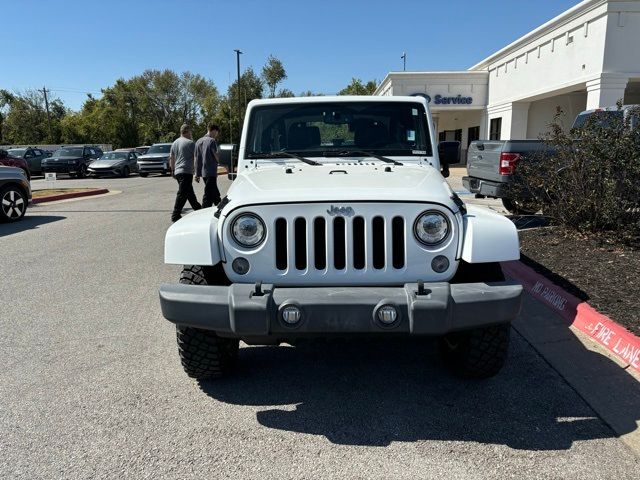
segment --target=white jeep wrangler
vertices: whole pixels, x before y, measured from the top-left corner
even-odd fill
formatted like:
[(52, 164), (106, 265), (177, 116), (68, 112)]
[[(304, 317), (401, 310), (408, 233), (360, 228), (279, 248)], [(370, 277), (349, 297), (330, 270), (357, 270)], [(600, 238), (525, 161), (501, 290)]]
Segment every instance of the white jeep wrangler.
[(510, 324), (520, 310), (522, 286), (504, 279), (498, 262), (519, 259), (518, 232), (510, 220), (483, 208), (465, 205), (441, 176), (433, 125), (426, 100), (420, 97), (359, 97), (294, 98), (252, 101), (248, 107), (238, 156), (237, 177), (219, 207), (193, 212), (171, 226), (166, 234), (165, 263), (184, 265), (179, 284), (164, 284), (159, 288), (163, 316), (177, 325), (177, 338), (182, 365), (188, 375), (202, 380), (228, 374), (237, 356), (240, 339), (249, 344), (294, 343), (302, 338), (365, 335), (395, 335), (440, 336), (442, 354), (455, 374), (467, 377), (489, 377), (500, 371), (507, 353)]

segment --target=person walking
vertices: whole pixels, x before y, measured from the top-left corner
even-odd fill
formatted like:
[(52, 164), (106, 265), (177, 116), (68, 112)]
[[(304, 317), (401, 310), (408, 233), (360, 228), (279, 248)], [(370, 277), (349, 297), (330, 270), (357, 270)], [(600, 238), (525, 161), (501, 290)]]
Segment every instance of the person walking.
[(195, 144), (192, 139), (192, 133), (191, 128), (186, 124), (182, 124), (180, 131), (181, 136), (173, 142), (170, 151), (170, 166), (172, 175), (178, 183), (178, 190), (171, 219), (174, 222), (180, 219), (183, 208), (187, 200), (194, 211), (202, 208), (196, 197), (193, 187), (194, 162)]
[(219, 134), (219, 128), (216, 124), (208, 123), (208, 132), (196, 142), (195, 149), (195, 180), (199, 183), (201, 176), (204, 181), (204, 194), (202, 202), (203, 209), (220, 203), (221, 197), (217, 184), (218, 150), (218, 145), (216, 140)]

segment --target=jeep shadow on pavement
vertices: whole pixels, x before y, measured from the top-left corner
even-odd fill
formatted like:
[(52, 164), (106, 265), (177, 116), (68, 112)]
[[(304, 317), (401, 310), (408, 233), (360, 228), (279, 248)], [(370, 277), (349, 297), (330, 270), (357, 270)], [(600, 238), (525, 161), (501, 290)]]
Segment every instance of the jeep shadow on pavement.
[[(432, 440), (505, 445), (515, 449), (535, 451), (568, 450), (577, 442), (617, 436), (564, 380), (514, 330), (511, 352), (503, 373), (487, 381), (461, 382), (446, 374), (437, 360), (437, 345), (435, 341), (388, 339), (371, 342), (353, 340), (334, 343), (315, 341), (295, 348), (271, 347), (242, 348), (235, 376), (215, 381), (200, 380), (199, 387), (213, 400), (241, 406), (264, 407), (255, 414), (259, 424), (271, 429), (322, 436), (332, 443), (342, 445), (387, 446), (394, 442), (412, 442)], [(608, 358), (595, 352), (586, 352), (599, 374), (593, 381), (598, 382), (600, 378), (613, 378), (618, 386), (637, 399), (633, 405), (620, 405), (621, 421), (617, 428), (618, 433), (633, 432), (640, 417), (640, 384)], [(584, 350), (582, 344), (575, 338), (570, 348)]]

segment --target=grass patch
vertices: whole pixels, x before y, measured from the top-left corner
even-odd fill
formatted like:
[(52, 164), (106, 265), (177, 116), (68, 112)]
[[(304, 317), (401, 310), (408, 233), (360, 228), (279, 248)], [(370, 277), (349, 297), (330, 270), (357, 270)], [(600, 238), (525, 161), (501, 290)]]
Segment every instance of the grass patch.
[(92, 191), (97, 190), (94, 188), (61, 188), (57, 189), (48, 189), (36, 190), (32, 192), (32, 198), (38, 198), (70, 193), (76, 193), (81, 192)]

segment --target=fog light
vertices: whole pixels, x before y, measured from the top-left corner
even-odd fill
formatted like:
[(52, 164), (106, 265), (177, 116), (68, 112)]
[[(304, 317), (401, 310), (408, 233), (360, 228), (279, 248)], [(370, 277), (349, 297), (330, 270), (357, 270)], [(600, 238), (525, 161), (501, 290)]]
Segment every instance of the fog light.
[(248, 260), (242, 257), (237, 257), (239, 258), (234, 259), (232, 263), (232, 268), (235, 273), (240, 275), (244, 275), (248, 273), (250, 269), (250, 265)]
[(394, 323), (398, 317), (398, 313), (395, 307), (391, 305), (382, 305), (377, 311), (377, 317), (380, 322), (386, 325), (390, 325)]
[(290, 325), (294, 325), (298, 323), (301, 319), (302, 315), (300, 308), (294, 305), (290, 305), (285, 307), (281, 311), (281, 315), (284, 322)]
[(431, 263), (432, 269), (437, 273), (442, 273), (446, 271), (449, 267), (449, 261), (447, 257), (442, 255), (437, 255), (439, 256), (434, 257)]

